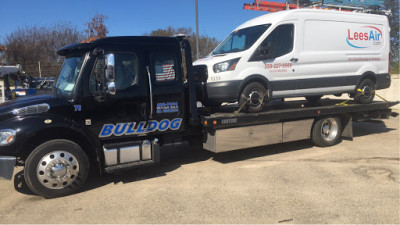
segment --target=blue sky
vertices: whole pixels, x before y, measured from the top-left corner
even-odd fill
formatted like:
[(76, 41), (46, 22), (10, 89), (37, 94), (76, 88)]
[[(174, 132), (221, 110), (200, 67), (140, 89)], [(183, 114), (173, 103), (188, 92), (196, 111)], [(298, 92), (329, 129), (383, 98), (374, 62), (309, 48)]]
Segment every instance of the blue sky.
[[(58, 22), (70, 22), (80, 29), (85, 29), (85, 24), (97, 13), (101, 13), (109, 17), (106, 23), (109, 29), (109, 36), (139, 35), (160, 28), (165, 28), (170, 25), (174, 27), (191, 27), (195, 31), (195, 0), (101, 0), (0, 0), (0, 42), (2, 42), (5, 36), (9, 34), (19, 27), (23, 28), (27, 26), (35, 25), (40, 26), (52, 25)], [(206, 35), (217, 38), (220, 42), (236, 27), (242, 23), (252, 18), (265, 14), (265, 12), (243, 10), (244, 3), (251, 3), (255, 0), (198, 0), (199, 4), (199, 31), (200, 35)]]

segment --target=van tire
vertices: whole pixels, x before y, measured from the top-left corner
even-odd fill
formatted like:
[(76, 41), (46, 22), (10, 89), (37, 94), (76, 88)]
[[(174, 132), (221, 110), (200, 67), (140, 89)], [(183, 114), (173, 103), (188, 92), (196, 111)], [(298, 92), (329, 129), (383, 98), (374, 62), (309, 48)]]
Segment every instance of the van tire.
[(341, 134), (342, 125), (341, 124), (341, 120), (337, 117), (324, 117), (326, 118), (322, 118), (316, 119), (316, 120), (313, 125), (311, 133), (311, 140), (314, 145), (320, 147), (326, 147), (331, 146), (337, 144), (340, 138)]
[(319, 95), (315, 96), (308, 96), (304, 98), (309, 102), (314, 103), (319, 101), (322, 97), (322, 95)]
[(85, 183), (87, 179), (89, 171), (89, 161), (87, 155), (77, 143), (64, 139), (56, 139), (43, 143), (34, 149), (25, 162), (24, 175), (26, 183), (30, 190), (36, 194), (48, 198), (54, 198), (69, 195), (78, 192)]
[(247, 112), (250, 113), (254, 113), (262, 111), (264, 101), (266, 100), (266, 95), (267, 91), (265, 87), (261, 84), (257, 82), (251, 82), (244, 87), (242, 92), (240, 94), (238, 103), (240, 108), (244, 103), (245, 105), (243, 109)]
[[(367, 104), (372, 103), (373, 99), (374, 99), (376, 87), (375, 83), (371, 80), (367, 78), (363, 80), (362, 80), (359, 85), (354, 96), (355, 101), (362, 104)], [(358, 91), (358, 89), (361, 89), (363, 92)]]

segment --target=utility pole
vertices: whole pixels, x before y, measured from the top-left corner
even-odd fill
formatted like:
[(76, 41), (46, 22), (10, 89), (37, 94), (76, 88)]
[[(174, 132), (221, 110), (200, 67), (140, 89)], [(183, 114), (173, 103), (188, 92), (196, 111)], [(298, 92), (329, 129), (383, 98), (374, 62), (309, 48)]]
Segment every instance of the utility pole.
[(196, 51), (197, 49), (196, 53), (196, 57), (198, 57), (195, 59), (199, 59), (199, 35), (198, 20), (198, 0), (195, 0), (195, 9), (196, 13), (195, 11), (196, 19)]
[(41, 78), (42, 77), (41, 74), (41, 68), (40, 61), (38, 61), (39, 77)]

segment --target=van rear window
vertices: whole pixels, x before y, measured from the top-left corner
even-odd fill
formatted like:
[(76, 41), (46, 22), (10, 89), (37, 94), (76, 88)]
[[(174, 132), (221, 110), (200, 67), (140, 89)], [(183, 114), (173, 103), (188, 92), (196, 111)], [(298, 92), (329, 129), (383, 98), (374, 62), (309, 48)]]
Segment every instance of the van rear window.
[(264, 25), (260, 25), (246, 28), (234, 31), (213, 51), (212, 55), (224, 54), (227, 53), (238, 52), (246, 50), (251, 47), (260, 36), (269, 28), (270, 24), (266, 24)]

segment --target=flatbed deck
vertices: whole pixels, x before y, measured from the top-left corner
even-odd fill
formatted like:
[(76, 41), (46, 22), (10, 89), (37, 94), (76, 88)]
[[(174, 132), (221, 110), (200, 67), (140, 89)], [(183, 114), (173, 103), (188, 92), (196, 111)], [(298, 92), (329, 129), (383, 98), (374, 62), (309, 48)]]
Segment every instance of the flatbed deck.
[[(371, 114), (375, 113), (378, 118), (385, 115), (389, 115), (391, 111), (390, 107), (400, 103), (398, 101), (394, 102), (376, 101), (370, 104), (360, 104), (356, 103), (352, 100), (347, 101), (346, 99), (324, 99), (316, 103), (312, 104), (306, 101), (289, 101), (285, 102), (277, 101), (271, 102), (266, 106), (262, 112), (258, 113), (242, 113), (244, 112), (234, 113), (240, 108), (236, 105), (230, 105), (222, 107), (217, 112), (208, 112), (203, 110), (200, 112), (202, 125), (206, 128), (219, 129), (236, 127), (270, 123), (282, 121), (287, 121), (320, 116), (338, 114), (350, 114), (354, 115)], [(340, 104), (346, 102), (345, 104)]]

